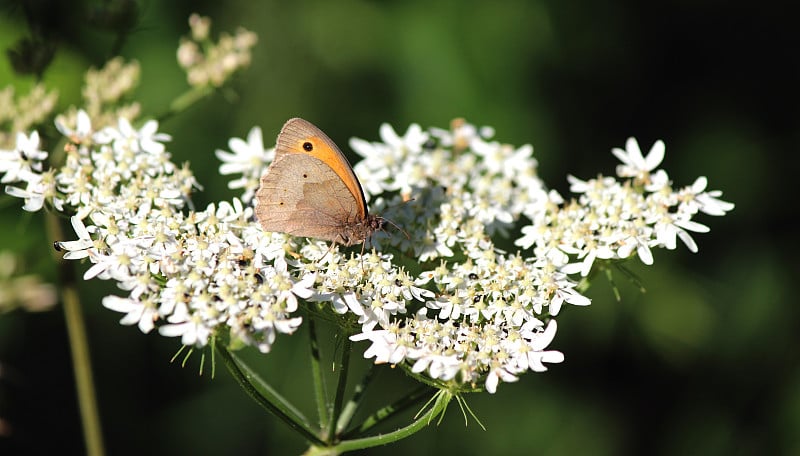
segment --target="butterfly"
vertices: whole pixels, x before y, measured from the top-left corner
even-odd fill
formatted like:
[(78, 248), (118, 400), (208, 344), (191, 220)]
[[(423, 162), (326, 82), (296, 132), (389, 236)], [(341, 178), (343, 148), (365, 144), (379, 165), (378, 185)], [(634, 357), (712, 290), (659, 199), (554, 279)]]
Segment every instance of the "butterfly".
[(274, 160), (261, 178), (255, 197), (255, 216), (265, 231), (286, 233), (295, 236), (314, 238), (349, 246), (361, 243), (383, 228), (388, 220), (369, 213), (362, 187), (345, 156), (331, 139), (318, 128), (309, 122), (300, 118), (293, 118), (286, 122), (278, 135)]

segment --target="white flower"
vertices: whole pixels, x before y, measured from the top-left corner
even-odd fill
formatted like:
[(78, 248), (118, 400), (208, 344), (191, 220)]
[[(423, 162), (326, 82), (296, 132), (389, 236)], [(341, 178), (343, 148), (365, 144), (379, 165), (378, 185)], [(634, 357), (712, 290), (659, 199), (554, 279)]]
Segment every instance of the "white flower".
[(0, 150), (0, 173), (2, 176), (0, 183), (9, 183), (19, 181), (27, 181), (42, 171), (42, 161), (46, 159), (48, 155), (47, 152), (39, 150), (40, 140), (38, 132), (34, 131), (29, 136), (18, 131), (16, 138), (16, 146), (15, 150)]
[(418, 358), (412, 367), (412, 372), (419, 373), (427, 370), (429, 375), (433, 378), (447, 381), (453, 379), (458, 373), (460, 369), (460, 363), (456, 356), (430, 353), (422, 356), (418, 353), (414, 356)]
[(520, 367), (538, 372), (542, 372), (548, 369), (543, 363), (561, 363), (564, 359), (563, 353), (553, 350), (547, 351), (545, 350), (550, 344), (554, 340), (557, 329), (557, 325), (556, 320), (551, 320), (545, 329), (541, 332), (539, 326), (534, 324), (529, 324), (521, 328), (520, 331), (524, 339), (530, 341), (527, 345), (528, 349), (524, 351), (524, 361)]
[(262, 130), (258, 127), (253, 127), (248, 133), (246, 141), (239, 138), (231, 138), (228, 143), (231, 152), (218, 149), (215, 153), (218, 159), (224, 163), (219, 168), (220, 174), (225, 175), (239, 173), (251, 173), (255, 169), (263, 169), (269, 161), (267, 155), (269, 151), (264, 148)]
[(647, 265), (652, 265), (654, 260), (652, 253), (649, 247), (650, 238), (649, 234), (643, 234), (638, 233), (634, 234), (630, 234), (619, 241), (620, 246), (617, 250), (618, 257), (624, 259), (630, 257), (635, 249), (639, 257), (642, 262)]
[(203, 321), (202, 316), (198, 313), (190, 313), (187, 306), (183, 303), (179, 303), (174, 312), (167, 318), (168, 324), (159, 327), (159, 334), (168, 337), (181, 337), (181, 344), (189, 346), (198, 346), (202, 347), (207, 345), (211, 331), (208, 325)]
[(103, 279), (110, 279), (118, 281), (128, 281), (136, 272), (136, 268), (145, 261), (143, 255), (144, 251), (139, 244), (143, 239), (126, 239), (110, 245), (108, 253), (98, 252), (92, 249), (88, 250), (91, 260), (95, 264), (84, 273), (84, 280), (88, 280), (95, 277), (99, 277)]
[[(46, 196), (54, 193), (55, 184), (52, 180), (52, 174), (47, 175), (31, 173), (24, 170), (19, 173), (18, 178), (28, 183), (25, 189), (13, 186), (6, 186), (5, 190), (8, 195), (24, 199), (23, 210), (30, 212), (37, 212), (43, 207)], [(54, 203), (60, 203), (60, 200), (54, 200)], [(50, 177), (45, 180), (45, 176)]]
[[(165, 133), (158, 132), (158, 122), (154, 120), (148, 120), (137, 133), (136, 131), (134, 136), (135, 136), (142, 151), (152, 154), (162, 154), (165, 150), (164, 142), (171, 141), (171, 136)], [(123, 122), (124, 118), (120, 118), (120, 128), (123, 132)]]
[(553, 294), (552, 300), (549, 303), (550, 314), (554, 316), (558, 315), (562, 304), (565, 302), (579, 306), (586, 306), (591, 304), (591, 300), (577, 292), (574, 288), (575, 284), (566, 280), (558, 281), (561, 286)]
[(143, 333), (147, 334), (155, 327), (154, 323), (158, 318), (157, 310), (154, 302), (147, 300), (141, 301), (131, 298), (123, 298), (111, 295), (105, 297), (102, 302), (104, 307), (117, 312), (125, 313), (126, 315), (120, 320), (120, 324), (125, 325), (131, 325), (136, 324)]
[(61, 241), (55, 242), (58, 248), (66, 251), (63, 258), (67, 260), (72, 259), (78, 259), (85, 258), (90, 255), (90, 251), (97, 252), (90, 234), (83, 222), (78, 216), (72, 216), (70, 221), (75, 232), (78, 236), (78, 240), (74, 241)]
[[(421, 127), (416, 124), (412, 124), (403, 136), (398, 135), (392, 127), (387, 124), (382, 124), (380, 128), (380, 134), (383, 143), (372, 143), (356, 138), (350, 139), (350, 145), (353, 150), (364, 158), (354, 166), (354, 171), (359, 177), (366, 195), (373, 195), (388, 191), (394, 191), (399, 190), (404, 193), (409, 193), (415, 181), (411, 176), (415, 171), (416, 157), (421, 154), (423, 146), (429, 138), (428, 133), (422, 131)], [(397, 171), (392, 174), (391, 170)]]
[(564, 265), (561, 269), (563, 273), (570, 274), (580, 273), (582, 277), (588, 276), (596, 259), (601, 259), (605, 260), (615, 258), (617, 253), (608, 245), (591, 242), (583, 249), (576, 249), (571, 246), (563, 245), (561, 247), (566, 253), (576, 254), (578, 259), (583, 258), (582, 262), (577, 262)]
[(626, 141), (626, 149), (613, 148), (612, 153), (624, 164), (617, 166), (617, 175), (620, 177), (633, 177), (647, 182), (647, 177), (651, 171), (655, 169), (663, 160), (665, 151), (665, 145), (662, 140), (657, 140), (653, 145), (648, 153), (647, 157), (643, 156), (636, 139), (631, 137)]
[(705, 191), (707, 186), (707, 178), (703, 176), (697, 178), (693, 184), (679, 192), (678, 197), (681, 202), (681, 206), (678, 212), (686, 212), (693, 214), (699, 211), (710, 215), (719, 216), (724, 215), (735, 207), (734, 204), (718, 199), (718, 197), (722, 195), (722, 191)]
[(407, 150), (401, 149), (394, 149), (384, 144), (368, 142), (359, 138), (351, 138), (350, 147), (354, 151), (365, 158), (354, 165), (353, 169), (358, 177), (366, 196), (379, 194), (385, 191), (396, 191), (401, 180), (391, 175), (390, 169), (396, 169), (399, 163), (405, 159)]
[(474, 125), (464, 121), (463, 119), (455, 119), (451, 124), (451, 129), (447, 130), (439, 128), (430, 128), (431, 136), (438, 139), (441, 146), (446, 147), (453, 147), (462, 149), (470, 146), (473, 140), (478, 139), (488, 139), (494, 136), (494, 129), (486, 126), (478, 128)]
[(491, 394), (495, 393), (500, 380), (507, 383), (518, 381), (518, 377), (512, 374), (502, 367), (498, 366), (490, 371), (486, 379), (485, 386), (487, 391)]
[(75, 130), (66, 125), (65, 120), (62, 115), (55, 118), (55, 123), (56, 127), (61, 134), (66, 137), (72, 142), (76, 144), (82, 144), (86, 143), (92, 139), (93, 132), (90, 118), (86, 112), (82, 109), (77, 112), (75, 120), (76, 124)]
[(379, 132), (383, 143), (396, 150), (405, 150), (414, 156), (422, 151), (422, 147), (429, 138), (429, 134), (423, 131), (418, 124), (411, 124), (403, 136), (399, 136), (389, 124), (385, 123), (380, 126)]
[(405, 357), (405, 352), (398, 349), (397, 336), (395, 332), (387, 330), (376, 330), (374, 331), (368, 331), (357, 334), (350, 337), (352, 341), (358, 341), (369, 340), (372, 344), (364, 353), (364, 358), (375, 358), (375, 364), (387, 363), (396, 364), (402, 361)]
[(246, 141), (239, 138), (231, 138), (228, 143), (231, 152), (217, 149), (215, 153), (218, 159), (223, 162), (219, 169), (220, 174), (224, 175), (235, 174), (243, 174), (240, 178), (228, 182), (228, 189), (245, 189), (241, 197), (242, 201), (248, 203), (253, 199), (255, 192), (259, 185), (260, 178), (269, 162), (274, 158), (274, 149), (264, 149), (262, 133), (260, 127), (253, 127), (248, 134)]

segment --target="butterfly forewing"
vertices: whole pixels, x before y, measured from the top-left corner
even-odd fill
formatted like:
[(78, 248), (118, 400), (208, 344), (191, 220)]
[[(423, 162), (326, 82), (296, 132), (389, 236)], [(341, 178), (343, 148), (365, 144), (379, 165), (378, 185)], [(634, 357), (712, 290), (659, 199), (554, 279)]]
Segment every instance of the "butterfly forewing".
[(321, 160), (308, 155), (295, 155), (276, 159), (261, 179), (261, 184), (256, 195), (256, 217), (265, 230), (283, 232), (297, 236), (309, 237), (338, 242), (342, 227), (359, 220), (358, 207), (348, 188), (335, 172)]
[(356, 200), (356, 204), (360, 215), (365, 216), (368, 212), (362, 188), (345, 156), (331, 139), (318, 128), (306, 120), (299, 118), (293, 118), (286, 122), (278, 136), (275, 155), (275, 162), (288, 155), (311, 156), (320, 160), (336, 174), (349, 191), (352, 198)]

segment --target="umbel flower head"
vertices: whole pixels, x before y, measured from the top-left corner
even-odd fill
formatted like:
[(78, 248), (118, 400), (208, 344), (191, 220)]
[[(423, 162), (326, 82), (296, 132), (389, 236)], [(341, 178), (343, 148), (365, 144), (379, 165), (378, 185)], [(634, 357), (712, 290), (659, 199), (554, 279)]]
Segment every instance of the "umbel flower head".
[[(353, 138), (351, 148), (365, 158), (354, 166), (371, 208), (403, 228), (409, 237), (391, 231), (375, 233), (367, 251), (358, 247), (347, 250), (323, 242), (263, 231), (253, 217), (253, 193), (274, 152), (264, 147), (261, 131), (255, 127), (245, 140), (232, 138), (228, 151), (217, 151), (221, 173), (238, 175), (228, 185), (242, 192), (240, 198), (193, 210), (189, 194), (199, 187), (188, 167), (174, 166), (164, 144), (169, 139), (152, 120), (135, 129), (126, 119), (95, 131), (88, 115), (78, 111), (76, 126), (57, 125), (68, 141), (66, 165), (45, 171), (36, 134), (19, 136), (16, 149), (1, 151), (6, 192), (26, 200), (26, 211), (47, 206), (70, 215), (77, 239), (58, 243), (68, 259), (88, 258), (91, 265), (83, 276), (116, 281), (121, 293), (104, 298), (103, 305), (124, 315), (120, 323), (181, 339), (182, 344), (202, 347), (215, 337), (268, 352), (279, 334), (291, 334), (304, 322), (300, 311), (329, 314), (354, 341), (370, 341), (363, 355), (377, 363), (390, 363), (451, 388), (495, 390), (500, 381), (511, 382), (527, 371), (546, 371), (546, 364), (561, 362), (564, 354), (548, 348), (557, 333), (556, 318), (564, 304), (587, 306), (591, 301), (576, 290), (577, 279), (588, 274), (598, 260), (615, 261), (637, 256), (646, 264), (652, 263), (652, 248), (675, 248), (678, 237), (693, 251), (697, 248), (689, 233), (709, 230), (692, 219), (698, 212), (719, 216), (734, 208), (700, 178), (691, 186), (673, 190), (665, 171), (658, 169), (665, 146), (659, 141), (645, 158), (634, 139), (613, 153), (623, 161), (616, 176), (584, 181), (570, 177), (575, 198), (567, 201), (537, 178), (532, 146), (515, 147), (492, 140), (492, 130), (457, 121), (447, 130), (411, 126), (402, 136), (383, 124), (378, 143)], [(500, 246), (520, 248), (511, 253)]]

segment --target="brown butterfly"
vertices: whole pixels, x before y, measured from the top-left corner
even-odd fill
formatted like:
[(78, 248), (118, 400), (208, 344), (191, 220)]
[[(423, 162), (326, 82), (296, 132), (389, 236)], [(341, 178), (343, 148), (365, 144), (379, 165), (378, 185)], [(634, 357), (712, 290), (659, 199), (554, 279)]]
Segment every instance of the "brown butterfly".
[(256, 195), (255, 215), (265, 231), (287, 233), (291, 235), (321, 239), (348, 246), (361, 243), (376, 231), (382, 230), (386, 222), (384, 218), (369, 213), (362, 188), (345, 156), (331, 139), (317, 127), (304, 119), (294, 118), (286, 122), (278, 136), (274, 160), (261, 179)]

